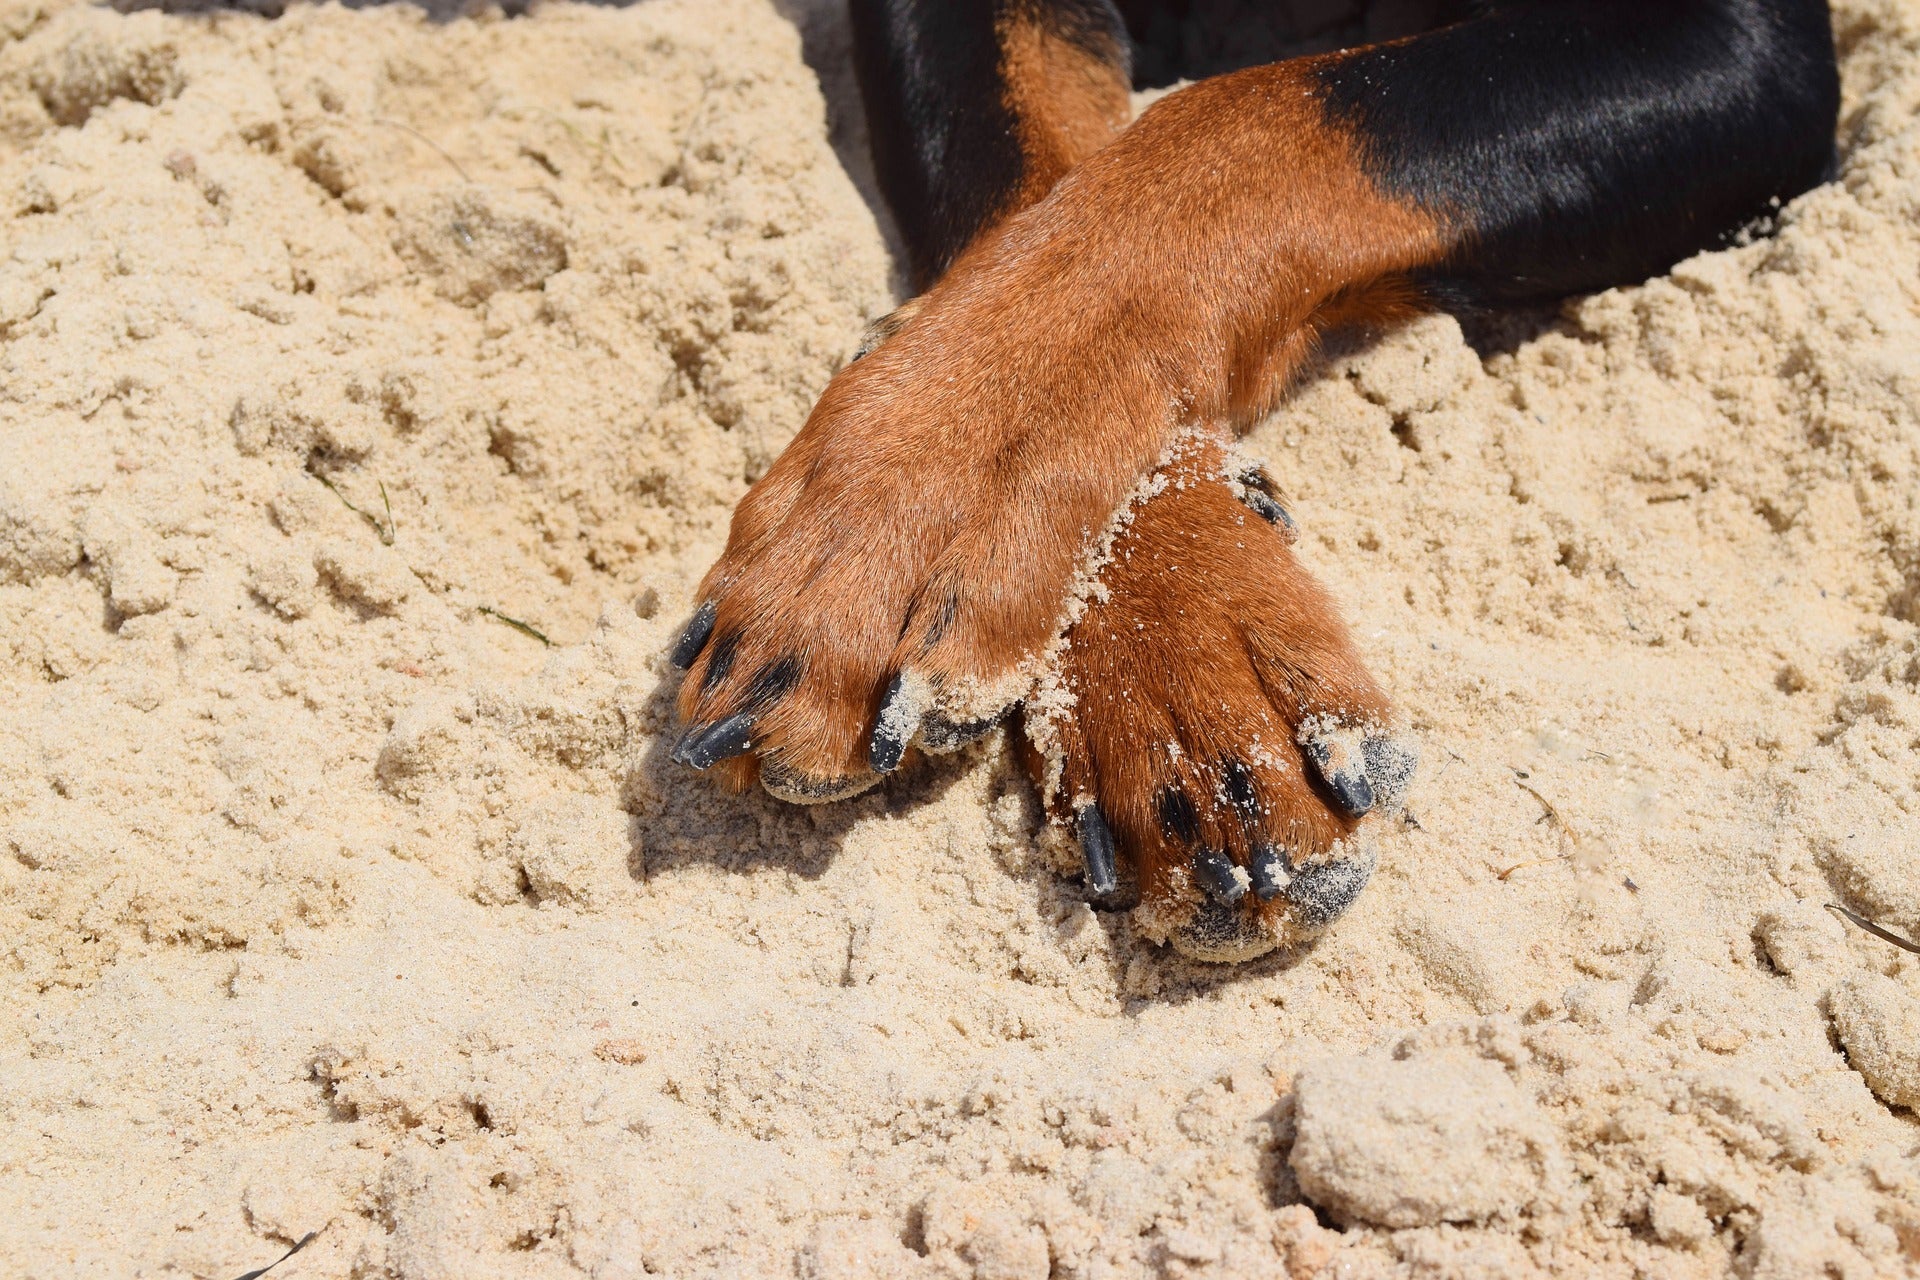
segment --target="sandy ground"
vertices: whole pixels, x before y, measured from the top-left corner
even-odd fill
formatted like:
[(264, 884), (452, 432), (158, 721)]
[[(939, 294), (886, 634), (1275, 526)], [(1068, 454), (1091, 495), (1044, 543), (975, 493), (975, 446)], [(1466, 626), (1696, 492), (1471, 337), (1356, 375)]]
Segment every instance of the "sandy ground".
[[(1885, 1276), (1920, 1273), (1920, 963), (1822, 910), (1832, 900), (1911, 933), (1920, 913), (1920, 2), (1851, 0), (1838, 6), (1847, 90), (1840, 179), (1783, 210), (1777, 235), (1685, 263), (1669, 276), (1465, 339), (1447, 318), (1337, 352), (1253, 439), (1291, 492), (1309, 562), (1336, 588), (1428, 762), (1373, 888), (1317, 947), (1233, 969), (1190, 965), (1086, 909), (1036, 849), (1035, 803), (996, 742), (846, 805), (807, 810), (724, 796), (663, 760), (672, 682), (661, 656), (738, 498), (896, 287), (882, 231), (849, 174), (858, 122), (828, 113), (793, 26), (761, 0), (670, 0), (434, 25), (405, 9), (190, 18), (3, 0), (0, 37), (0, 1274), (233, 1277), (320, 1233), (275, 1276), (980, 1276)], [(807, 16), (809, 55), (829, 67), (845, 33), (830, 11)]]

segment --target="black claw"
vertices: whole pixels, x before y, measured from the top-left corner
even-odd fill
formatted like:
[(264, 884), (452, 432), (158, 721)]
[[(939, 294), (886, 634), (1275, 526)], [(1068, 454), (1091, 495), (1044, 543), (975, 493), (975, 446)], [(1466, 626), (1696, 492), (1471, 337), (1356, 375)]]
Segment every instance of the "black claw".
[(1261, 901), (1270, 901), (1281, 894), (1284, 888), (1283, 879), (1287, 874), (1287, 865), (1283, 854), (1272, 845), (1262, 844), (1254, 847), (1248, 869), (1252, 888)]
[(934, 752), (944, 752), (956, 749), (982, 737), (996, 725), (1001, 717), (997, 716), (962, 722), (952, 720), (936, 712), (928, 712), (922, 719), (920, 729), (921, 741), (924, 748)]
[(1245, 503), (1258, 515), (1270, 524), (1290, 529), (1295, 525), (1288, 512), (1270, 497), (1256, 489), (1249, 488), (1246, 492)]
[(686, 764), (686, 754), (689, 750), (710, 727), (710, 722), (694, 723), (685, 730), (670, 753), (670, 758), (676, 763)]
[(683, 670), (689, 668), (704, 647), (712, 632), (717, 612), (717, 601), (709, 600), (699, 606), (669, 655), (672, 665)]
[(904, 327), (910, 314), (903, 315), (911, 304), (903, 304), (903, 306), (871, 322), (864, 331), (855, 352), (848, 360), (849, 364), (856, 362), (872, 352)]
[(752, 714), (741, 711), (716, 723), (695, 726), (684, 735), (670, 757), (677, 762), (697, 770), (704, 770), (719, 762), (751, 751)]
[(1295, 521), (1271, 493), (1271, 482), (1263, 473), (1256, 469), (1244, 473), (1240, 478), (1245, 504), (1268, 523), (1285, 529), (1290, 533), (1297, 532)]
[(1308, 747), (1306, 754), (1313, 763), (1337, 803), (1351, 816), (1359, 817), (1371, 810), (1375, 801), (1374, 791), (1365, 774), (1358, 767), (1335, 771), (1331, 766), (1331, 755), (1325, 746), (1314, 744)]
[(1246, 886), (1240, 879), (1231, 860), (1222, 852), (1203, 848), (1194, 855), (1194, 869), (1199, 882), (1209, 898), (1224, 905), (1236, 904), (1245, 894)]
[(1114, 841), (1109, 827), (1097, 806), (1088, 804), (1078, 811), (1077, 824), (1086, 866), (1085, 883), (1088, 894), (1093, 899), (1104, 899), (1115, 893), (1118, 887)]
[(1339, 804), (1352, 816), (1359, 817), (1370, 811), (1374, 804), (1373, 788), (1365, 776), (1352, 771), (1337, 774), (1329, 780), (1329, 786)]
[(919, 725), (903, 722), (913, 718), (898, 711), (895, 706), (903, 691), (903, 675), (896, 674), (883, 696), (869, 749), (869, 766), (875, 773), (888, 774), (898, 767), (906, 746)]

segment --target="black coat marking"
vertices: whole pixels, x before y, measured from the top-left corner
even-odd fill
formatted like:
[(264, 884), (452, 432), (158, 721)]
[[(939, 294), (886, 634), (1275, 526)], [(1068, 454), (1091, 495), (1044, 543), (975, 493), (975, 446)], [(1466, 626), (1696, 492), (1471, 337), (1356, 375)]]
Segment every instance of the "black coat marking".
[(1443, 303), (1479, 303), (1549, 298), (1644, 279), (1701, 250), (1723, 243), (1739, 228), (1821, 181), (1831, 164), (1839, 92), (1827, 7), (1821, 0), (1703, 0), (1649, 4), (1622, 0), (1557, 1), (1503, 6), (1487, 16), (1398, 44), (1353, 50), (1320, 73), (1330, 114), (1361, 132), (1366, 166), (1389, 193), (1467, 228), (1471, 243), (1428, 280)]

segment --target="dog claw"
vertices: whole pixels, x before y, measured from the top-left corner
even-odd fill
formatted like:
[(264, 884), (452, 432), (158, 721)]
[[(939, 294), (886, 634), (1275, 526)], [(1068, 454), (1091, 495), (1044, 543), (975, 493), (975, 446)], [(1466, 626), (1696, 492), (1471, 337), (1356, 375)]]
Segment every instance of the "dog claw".
[(1372, 786), (1365, 776), (1353, 772), (1335, 773), (1328, 781), (1336, 799), (1349, 814), (1356, 817), (1362, 816), (1371, 810), (1374, 804), (1374, 796)]
[(1290, 534), (1297, 534), (1297, 526), (1290, 514), (1272, 494), (1272, 481), (1259, 469), (1251, 469), (1239, 476), (1242, 501), (1268, 524), (1284, 529)]
[(719, 762), (748, 752), (752, 747), (751, 733), (754, 719), (750, 713), (740, 712), (714, 723), (694, 726), (680, 741), (671, 754), (672, 760), (697, 770), (704, 770)]
[(682, 670), (689, 668), (705, 646), (712, 633), (717, 613), (717, 602), (709, 600), (699, 606), (671, 651), (669, 659), (674, 666)]
[(1370, 811), (1376, 802), (1373, 788), (1363, 770), (1354, 767), (1338, 768), (1334, 765), (1332, 752), (1324, 743), (1314, 742), (1307, 745), (1306, 755), (1313, 764), (1338, 804), (1351, 816), (1358, 817)]
[(1078, 811), (1077, 824), (1086, 866), (1085, 883), (1088, 895), (1096, 900), (1110, 897), (1118, 888), (1114, 839), (1104, 817), (1096, 805), (1086, 805)]
[(1270, 524), (1291, 530), (1295, 527), (1294, 522), (1287, 511), (1271, 498), (1257, 490), (1249, 488), (1245, 500), (1247, 505), (1258, 515)]
[(1249, 876), (1253, 890), (1261, 901), (1271, 901), (1282, 893), (1288, 881), (1289, 874), (1283, 856), (1274, 846), (1263, 844), (1254, 848), (1248, 867)]
[(1223, 905), (1231, 905), (1239, 901), (1246, 892), (1247, 884), (1228, 857), (1222, 852), (1211, 849), (1202, 849), (1194, 856), (1194, 870), (1203, 889), (1212, 900)]
[(970, 721), (955, 721), (937, 712), (929, 712), (921, 718), (920, 739), (923, 750), (935, 753), (942, 753), (958, 749), (986, 735), (999, 721), (999, 715)]
[(888, 686), (881, 702), (869, 749), (869, 766), (875, 773), (886, 774), (898, 767), (907, 744), (918, 728), (918, 718), (908, 704), (903, 674), (896, 674)]
[(849, 364), (856, 362), (872, 352), (900, 331), (910, 321), (920, 308), (921, 300), (917, 298), (911, 300), (885, 315), (871, 322), (864, 331), (855, 352), (848, 360)]

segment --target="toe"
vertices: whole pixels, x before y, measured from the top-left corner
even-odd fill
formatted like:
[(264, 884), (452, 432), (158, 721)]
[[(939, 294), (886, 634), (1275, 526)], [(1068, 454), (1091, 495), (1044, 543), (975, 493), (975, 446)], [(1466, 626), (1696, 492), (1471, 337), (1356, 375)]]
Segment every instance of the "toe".
[(1352, 722), (1337, 715), (1322, 715), (1309, 718), (1299, 731), (1299, 743), (1318, 780), (1336, 805), (1354, 818), (1372, 812), (1397, 813), (1409, 791), (1419, 758), (1410, 740), (1375, 727)]
[(1381, 733), (1368, 737), (1362, 744), (1363, 761), (1378, 807), (1387, 812), (1398, 812), (1404, 805), (1418, 767), (1418, 751), (1406, 736)]
[(1340, 738), (1330, 734), (1313, 734), (1303, 744), (1306, 758), (1333, 801), (1348, 815), (1358, 817), (1370, 811), (1376, 802), (1373, 789), (1358, 752), (1351, 750)]
[(1319, 784), (1343, 813), (1356, 818), (1371, 811), (1376, 798), (1365, 755), (1365, 736), (1359, 729), (1330, 716), (1316, 716), (1300, 726), (1300, 745)]
[(1210, 901), (1194, 911), (1188, 920), (1170, 935), (1168, 940), (1175, 950), (1190, 959), (1211, 963), (1236, 963), (1256, 958), (1274, 949), (1275, 939), (1259, 919), (1230, 905)]
[(1293, 869), (1282, 891), (1301, 923), (1311, 929), (1322, 928), (1344, 913), (1369, 882), (1374, 866), (1374, 859), (1364, 851), (1356, 850), (1343, 857), (1335, 857)]

